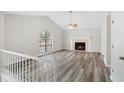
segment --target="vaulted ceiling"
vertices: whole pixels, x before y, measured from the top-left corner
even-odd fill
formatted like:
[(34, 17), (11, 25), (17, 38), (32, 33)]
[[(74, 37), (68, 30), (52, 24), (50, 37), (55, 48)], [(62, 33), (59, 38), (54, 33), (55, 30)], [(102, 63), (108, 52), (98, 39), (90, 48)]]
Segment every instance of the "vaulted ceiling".
[[(79, 25), (79, 29), (78, 30), (84, 29), (88, 29), (101, 28), (102, 24), (102, 20), (103, 21), (105, 16), (107, 12), (103, 11), (73, 11), (72, 14), (72, 23), (78, 24)], [(67, 30), (67, 24), (69, 24), (70, 20), (69, 11), (5, 11), (5, 14), (9, 14), (20, 15), (27, 15), (42, 16), (47, 16), (56, 24), (65, 31)]]

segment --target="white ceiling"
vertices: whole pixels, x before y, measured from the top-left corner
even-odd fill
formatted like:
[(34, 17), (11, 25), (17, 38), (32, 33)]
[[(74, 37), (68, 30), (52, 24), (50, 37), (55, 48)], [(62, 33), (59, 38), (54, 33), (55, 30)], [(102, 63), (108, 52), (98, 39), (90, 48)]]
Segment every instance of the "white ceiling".
[[(72, 14), (72, 23), (75, 23), (79, 25), (79, 29), (78, 30), (84, 29), (88, 29), (101, 28), (102, 23), (103, 19), (107, 12), (103, 11), (104, 12), (100, 11), (73, 11)], [(69, 12), (67, 11), (6, 11), (3, 13), (7, 14), (20, 15), (27, 15), (42, 16), (47, 16), (60, 27), (64, 30), (67, 30), (67, 23), (68, 25), (70, 21), (68, 20), (70, 20), (69, 17)]]

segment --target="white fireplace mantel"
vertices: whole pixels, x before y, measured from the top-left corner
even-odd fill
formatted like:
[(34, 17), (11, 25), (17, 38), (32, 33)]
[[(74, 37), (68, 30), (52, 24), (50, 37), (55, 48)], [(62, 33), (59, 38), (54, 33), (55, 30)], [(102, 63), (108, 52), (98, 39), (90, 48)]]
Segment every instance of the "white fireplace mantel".
[(76, 38), (71, 38), (71, 50), (75, 50), (75, 42), (85, 42), (86, 44), (86, 50), (87, 52), (90, 51), (90, 38), (85, 38), (80, 37)]

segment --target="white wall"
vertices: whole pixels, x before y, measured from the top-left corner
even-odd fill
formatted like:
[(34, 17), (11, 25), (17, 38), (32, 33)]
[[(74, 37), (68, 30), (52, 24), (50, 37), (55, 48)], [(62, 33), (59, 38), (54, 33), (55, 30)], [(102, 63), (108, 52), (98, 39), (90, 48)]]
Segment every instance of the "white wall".
[(104, 16), (103, 23), (101, 30), (101, 50), (102, 54), (104, 57), (104, 61), (107, 66), (110, 66), (111, 64), (111, 15), (107, 14)]
[(106, 21), (106, 15), (103, 20), (103, 22), (101, 30), (101, 50), (102, 54), (104, 57), (104, 61), (107, 66), (107, 31), (106, 26), (107, 28)]
[(111, 19), (111, 15), (107, 15), (107, 65), (110, 66), (111, 66), (111, 21), (112, 23)]
[(100, 29), (83, 29), (80, 31), (65, 31), (64, 34), (64, 42), (65, 40), (64, 44), (64, 48), (72, 49), (71, 48), (71, 38), (82, 37), (82, 38), (86, 38), (90, 39), (90, 51), (93, 52), (101, 52), (101, 33)]
[[(0, 50), (4, 48), (4, 17), (3, 13), (0, 13)], [(2, 66), (2, 61), (3, 63), (2, 57), (3, 59), (2, 54), (2, 52), (0, 52), (0, 69)]]
[(42, 29), (46, 29), (52, 33), (53, 37), (53, 42), (54, 46), (53, 49), (55, 50), (63, 48), (63, 31), (56, 25), (47, 17), (43, 16), (42, 17), (40, 16), (32, 16), (16, 15), (5, 15), (5, 49), (7, 49), (13, 51), (22, 53), (32, 55), (37, 55), (38, 53), (38, 48), (39, 34), (41, 30), (42, 32)]

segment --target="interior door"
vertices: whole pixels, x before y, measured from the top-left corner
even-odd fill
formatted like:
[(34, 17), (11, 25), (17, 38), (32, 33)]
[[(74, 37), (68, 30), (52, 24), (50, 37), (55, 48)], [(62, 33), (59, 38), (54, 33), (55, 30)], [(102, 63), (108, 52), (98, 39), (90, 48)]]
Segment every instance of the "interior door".
[(124, 58), (123, 60), (124, 54), (124, 12), (112, 12), (112, 23), (111, 34), (112, 40), (111, 38), (112, 42), (111, 40), (112, 46), (111, 44), (112, 48), (112, 54), (111, 52), (112, 58), (111, 56), (112, 60), (111, 58), (112, 61), (111, 64), (112, 62), (111, 66), (112, 64), (111, 69), (112, 69), (111, 74), (111, 79), (114, 81), (123, 81), (124, 83)]

